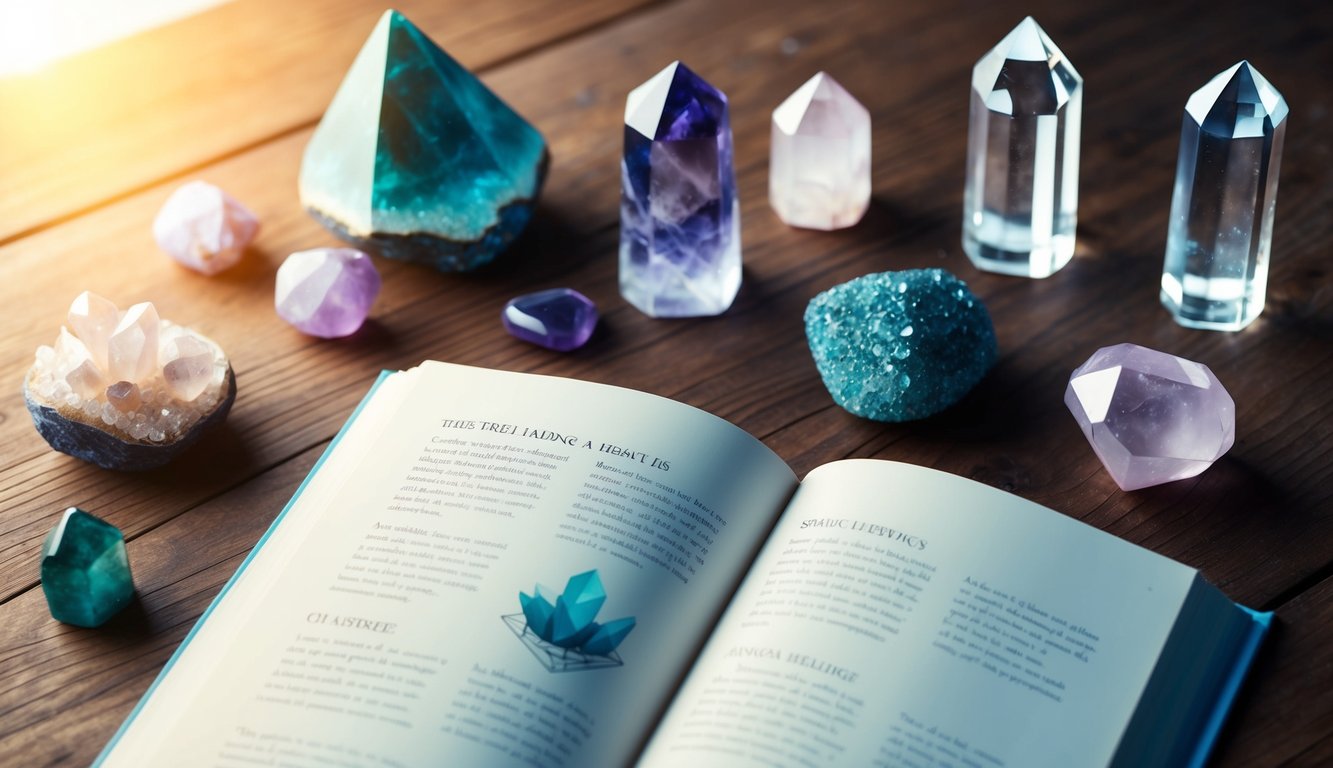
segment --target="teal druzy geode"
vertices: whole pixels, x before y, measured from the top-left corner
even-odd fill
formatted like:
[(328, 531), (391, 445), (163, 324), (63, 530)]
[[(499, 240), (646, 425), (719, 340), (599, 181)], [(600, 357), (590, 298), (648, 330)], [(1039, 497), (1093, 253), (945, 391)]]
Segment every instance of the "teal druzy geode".
[(516, 238), (528, 223), (547, 168), (547, 149), (542, 135), (402, 15), (387, 10), (358, 55), (306, 149), (300, 175), (301, 201), (314, 217), (343, 239), (385, 256), (428, 263), (444, 271), (468, 270), (489, 262)]
[(125, 607), (132, 599), (134, 589), (123, 536), (116, 527), (80, 509), (69, 508), (45, 539), (42, 551), (41, 582), (51, 615), (59, 621), (83, 627), (100, 626)]
[(853, 414), (880, 421), (897, 422), (926, 418), (953, 405), (977, 384), (997, 359), (997, 346), (991, 319), (982, 302), (956, 277), (940, 268), (871, 274), (837, 285), (811, 299), (804, 316), (808, 342), (819, 373), (835, 402)]

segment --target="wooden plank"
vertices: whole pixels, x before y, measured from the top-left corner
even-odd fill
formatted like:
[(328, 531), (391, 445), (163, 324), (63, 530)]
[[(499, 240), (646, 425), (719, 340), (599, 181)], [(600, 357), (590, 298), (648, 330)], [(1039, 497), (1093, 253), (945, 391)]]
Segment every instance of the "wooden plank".
[[(0, 78), (0, 243), (115, 198), (317, 121), (384, 7), (355, 0), (310, 3), (233, 0), (214, 9), (60, 63), (35, 75)], [(466, 66), (481, 70), (661, 0), (592, 0), (543, 4), (538, 24), (531, 4), (523, 1), (405, 0), (397, 7)]]
[(1262, 650), (1218, 744), (1212, 765), (1218, 768), (1267, 765), (1326, 766), (1333, 760), (1333, 686), (1328, 685), (1333, 664), (1333, 650), (1328, 641), (1330, 628), (1333, 624), (1333, 580), (1325, 580), (1279, 610), (1273, 633)]

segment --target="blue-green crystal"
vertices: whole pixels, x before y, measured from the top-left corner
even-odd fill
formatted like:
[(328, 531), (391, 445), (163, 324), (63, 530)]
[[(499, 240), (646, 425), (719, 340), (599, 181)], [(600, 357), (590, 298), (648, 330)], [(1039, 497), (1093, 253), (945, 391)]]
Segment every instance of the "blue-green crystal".
[(636, 621), (632, 616), (612, 621), (600, 626), (594, 634), (582, 645), (582, 649), (585, 653), (597, 655), (607, 655), (614, 651), (635, 626)]
[(305, 151), (300, 180), (302, 202), (314, 217), (340, 237), (385, 256), (428, 263), (444, 271), (469, 270), (489, 262), (517, 238), (529, 220), (545, 174), (548, 153), (541, 134), (398, 12), (387, 10), (358, 55)]
[(45, 539), (41, 567), (41, 582), (51, 615), (59, 621), (83, 627), (95, 627), (104, 623), (131, 602), (134, 590), (123, 536), (116, 527), (80, 509), (70, 507)]
[(969, 291), (965, 283), (942, 269), (928, 269), (870, 274), (833, 287), (812, 299), (805, 313), (806, 332), (811, 352), (825, 385), (836, 403), (854, 414), (879, 421), (898, 422), (928, 417), (956, 403), (981, 380), (997, 358), (997, 345), (991, 320), (982, 302)]

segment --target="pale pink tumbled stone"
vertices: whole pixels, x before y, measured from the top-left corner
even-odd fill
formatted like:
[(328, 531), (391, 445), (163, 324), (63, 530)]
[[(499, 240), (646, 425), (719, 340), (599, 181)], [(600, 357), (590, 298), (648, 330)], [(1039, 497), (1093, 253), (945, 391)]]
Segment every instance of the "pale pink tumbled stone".
[(206, 275), (212, 275), (235, 265), (259, 230), (259, 220), (246, 208), (220, 188), (202, 181), (192, 181), (180, 187), (168, 199), (153, 222), (154, 236), (160, 248), (182, 265)]
[(829, 75), (821, 71), (799, 88), (773, 112), (769, 184), (770, 203), (780, 218), (791, 226), (827, 230), (849, 227), (858, 222), (868, 209), (871, 193), (871, 124), (869, 111)]
[(1230, 449), (1235, 440), (1235, 406), (1232, 398), (1207, 366), (1169, 354), (1131, 344), (1122, 344), (1098, 350), (1072, 374), (1065, 393), (1065, 402), (1106, 469), (1121, 488), (1128, 491), (1199, 475)]

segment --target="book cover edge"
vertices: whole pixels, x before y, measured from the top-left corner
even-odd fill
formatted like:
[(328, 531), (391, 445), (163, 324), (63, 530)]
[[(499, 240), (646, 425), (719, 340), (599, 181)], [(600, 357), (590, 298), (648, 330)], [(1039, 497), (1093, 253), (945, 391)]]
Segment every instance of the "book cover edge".
[(1256, 611), (1240, 604), (1235, 605), (1250, 615), (1253, 621), (1249, 635), (1224, 685), (1198, 743), (1196, 750), (1189, 763), (1190, 768), (1202, 768), (1206, 763), (1217, 740), (1223, 725), (1237, 697), (1242, 684), (1247, 677), (1264, 639), (1271, 628), (1274, 613)]
[(93, 768), (101, 765), (114, 749), (200, 629), (240, 577), (292, 508), (381, 385), (394, 371), (382, 370), (366, 394), (361, 400), (289, 500), (246, 557), (208, 606), (119, 727), (92, 763)]

